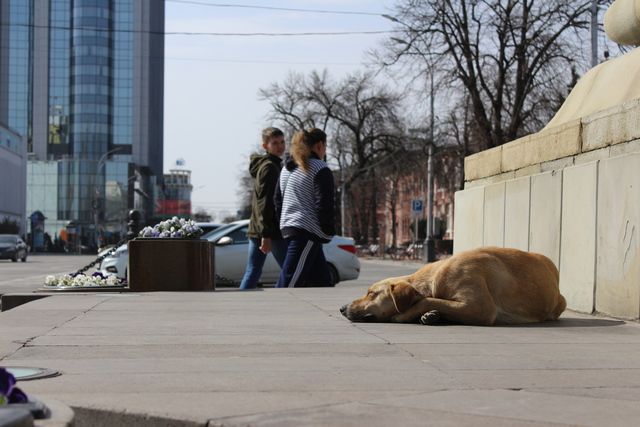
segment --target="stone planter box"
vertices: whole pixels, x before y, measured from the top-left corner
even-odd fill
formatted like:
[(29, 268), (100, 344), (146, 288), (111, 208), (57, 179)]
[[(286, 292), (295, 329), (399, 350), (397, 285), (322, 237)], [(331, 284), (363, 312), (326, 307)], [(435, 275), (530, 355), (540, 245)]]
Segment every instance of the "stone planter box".
[(132, 240), (128, 243), (129, 255), (129, 264), (128, 268), (129, 280), (129, 290), (136, 292), (161, 291), (215, 291), (214, 256), (214, 245), (209, 241), (202, 239), (167, 239), (139, 238)]

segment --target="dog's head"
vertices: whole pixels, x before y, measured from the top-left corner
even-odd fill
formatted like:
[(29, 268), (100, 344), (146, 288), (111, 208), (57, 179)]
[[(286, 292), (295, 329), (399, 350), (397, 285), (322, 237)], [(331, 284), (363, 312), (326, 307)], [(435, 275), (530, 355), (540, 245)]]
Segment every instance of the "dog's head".
[(369, 288), (367, 294), (340, 309), (341, 313), (350, 320), (356, 322), (386, 322), (390, 321), (392, 317), (405, 311), (423, 297), (404, 279), (393, 278), (381, 281), (374, 284)]

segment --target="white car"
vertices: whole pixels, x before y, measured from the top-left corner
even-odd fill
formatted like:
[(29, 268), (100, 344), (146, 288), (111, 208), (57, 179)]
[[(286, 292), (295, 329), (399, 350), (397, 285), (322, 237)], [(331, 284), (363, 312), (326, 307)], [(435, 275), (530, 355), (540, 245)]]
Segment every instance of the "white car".
[[(244, 274), (247, 262), (249, 240), (247, 236), (249, 220), (241, 220), (223, 226), (202, 236), (215, 244), (215, 271), (217, 284), (238, 285)], [(324, 252), (328, 263), (333, 286), (341, 281), (358, 279), (360, 270), (360, 262), (356, 255), (356, 249), (353, 238), (335, 236), (332, 241), (324, 245)], [(100, 271), (104, 274), (114, 274), (126, 279), (128, 262), (128, 250), (127, 245), (122, 245), (110, 256), (105, 258), (100, 266)], [(261, 278), (260, 283), (276, 283), (280, 273), (280, 269), (273, 256), (269, 254), (266, 260)]]

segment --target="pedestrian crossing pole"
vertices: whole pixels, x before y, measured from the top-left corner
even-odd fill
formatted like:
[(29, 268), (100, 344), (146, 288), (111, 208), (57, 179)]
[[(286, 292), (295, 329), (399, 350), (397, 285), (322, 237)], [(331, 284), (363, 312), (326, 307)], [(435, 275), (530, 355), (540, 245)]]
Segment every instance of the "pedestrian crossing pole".
[(427, 218), (426, 237), (424, 242), (423, 257), (425, 262), (431, 262), (435, 261), (435, 242), (433, 238), (433, 214), (434, 196), (433, 192), (434, 188), (434, 167), (433, 162), (435, 137), (434, 133), (435, 121), (434, 75), (432, 70), (430, 77), (430, 139), (428, 147), (427, 182), (428, 199), (427, 200)]

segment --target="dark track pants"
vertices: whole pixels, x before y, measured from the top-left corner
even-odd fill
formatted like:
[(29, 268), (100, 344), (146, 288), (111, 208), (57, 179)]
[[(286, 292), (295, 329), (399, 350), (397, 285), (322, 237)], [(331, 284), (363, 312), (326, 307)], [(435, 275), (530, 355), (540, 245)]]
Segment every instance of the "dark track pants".
[(331, 279), (328, 265), (324, 255), (322, 243), (312, 241), (306, 238), (295, 237), (295, 238), (286, 239), (288, 243), (286, 257), (276, 287), (293, 287), (330, 286)]

